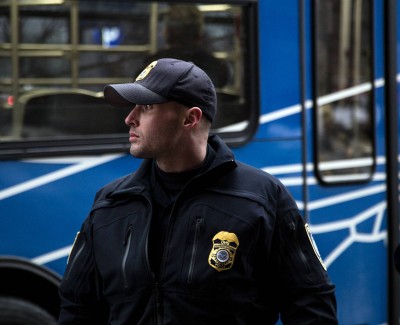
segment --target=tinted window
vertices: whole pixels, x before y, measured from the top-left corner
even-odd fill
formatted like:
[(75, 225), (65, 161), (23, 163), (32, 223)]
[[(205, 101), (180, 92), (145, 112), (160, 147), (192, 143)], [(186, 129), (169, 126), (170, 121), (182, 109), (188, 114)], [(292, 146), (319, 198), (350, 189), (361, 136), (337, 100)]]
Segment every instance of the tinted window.
[(372, 30), (372, 4), (370, 0), (322, 0), (315, 2), (315, 71), (316, 75), (315, 84), (315, 111), (316, 133), (315, 139), (316, 155), (316, 168), (319, 178), (324, 182), (330, 183), (334, 182), (366, 180), (371, 176), (374, 166), (373, 109), (373, 78), (372, 51), (373, 47)]
[[(0, 71), (0, 144), (5, 142), (31, 140), (26, 144), (34, 147), (36, 138), (41, 140), (90, 134), (101, 137), (108, 134), (126, 134), (123, 117), (106, 110), (107, 105), (101, 97), (105, 84), (130, 82), (152, 61), (162, 57), (173, 57), (194, 62), (208, 73), (216, 86), (218, 95), (218, 113), (213, 125), (213, 132), (228, 134), (244, 132), (249, 125), (250, 107), (255, 110), (256, 105), (251, 105), (247, 89), (252, 88), (246, 80), (248, 71), (249, 35), (246, 25), (248, 9), (245, 5), (219, 4), (212, 5), (138, 1), (97, 1), (81, 0), (52, 5), (48, 0), (42, 6), (39, 2), (30, 5), (19, 3), (15, 6), (0, 6), (0, 45), (4, 51), (1, 60), (7, 68)], [(85, 125), (94, 114), (101, 126), (96, 129)], [(15, 24), (19, 30), (12, 31)]]

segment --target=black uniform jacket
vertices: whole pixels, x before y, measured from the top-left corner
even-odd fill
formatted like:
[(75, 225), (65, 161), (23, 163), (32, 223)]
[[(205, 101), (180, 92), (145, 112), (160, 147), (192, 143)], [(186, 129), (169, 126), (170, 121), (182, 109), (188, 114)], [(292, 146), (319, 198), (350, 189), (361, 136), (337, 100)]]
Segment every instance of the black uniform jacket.
[(311, 243), (306, 227), (293, 199), (283, 185), (269, 174), (234, 160), (233, 154), (217, 136), (211, 136), (209, 142), (217, 156), (208, 170), (188, 183), (178, 196), (171, 213), (165, 243), (160, 273), (157, 280), (149, 266), (148, 249), (148, 237), (152, 211), (152, 199), (149, 190), (149, 176), (152, 162), (145, 159), (136, 173), (112, 182), (97, 193), (93, 207), (76, 239), (60, 289), (62, 303), (59, 324), (127, 324), (138, 325), (247, 324), (275, 324), (279, 316), (284, 324), (336, 324), (336, 303), (333, 286)]

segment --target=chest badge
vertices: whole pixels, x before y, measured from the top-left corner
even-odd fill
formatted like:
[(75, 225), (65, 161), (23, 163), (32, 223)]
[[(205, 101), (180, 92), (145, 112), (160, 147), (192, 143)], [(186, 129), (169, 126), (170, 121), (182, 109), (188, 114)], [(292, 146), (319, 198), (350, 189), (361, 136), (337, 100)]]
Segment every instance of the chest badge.
[(219, 272), (223, 271), (228, 270), (232, 267), (234, 262), (236, 251), (239, 245), (239, 241), (236, 234), (227, 232), (225, 231), (221, 231), (214, 236), (212, 240), (213, 246), (208, 259), (209, 265), (215, 269)]

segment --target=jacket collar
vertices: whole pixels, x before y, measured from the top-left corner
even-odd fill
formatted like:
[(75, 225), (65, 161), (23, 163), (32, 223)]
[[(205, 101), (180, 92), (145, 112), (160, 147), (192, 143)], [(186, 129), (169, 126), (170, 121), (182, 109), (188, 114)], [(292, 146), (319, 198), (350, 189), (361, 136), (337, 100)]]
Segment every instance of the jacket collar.
[[(115, 191), (109, 193), (108, 197), (121, 197), (144, 193), (146, 186), (150, 186), (150, 178), (153, 160), (151, 159), (144, 159), (136, 172), (126, 178)], [(237, 166), (232, 152), (219, 136), (215, 135), (210, 135), (208, 141), (208, 143), (216, 153), (216, 156), (209, 168), (204, 174), (212, 173), (217, 175), (221, 175), (225, 172), (234, 168)]]

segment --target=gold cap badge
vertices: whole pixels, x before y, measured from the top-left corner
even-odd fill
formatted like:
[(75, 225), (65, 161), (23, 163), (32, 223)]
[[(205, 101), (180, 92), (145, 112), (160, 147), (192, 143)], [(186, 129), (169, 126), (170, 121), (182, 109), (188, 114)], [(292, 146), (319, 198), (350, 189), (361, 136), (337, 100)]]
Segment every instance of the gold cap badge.
[(208, 258), (209, 265), (218, 271), (218, 272), (228, 270), (233, 266), (236, 251), (239, 245), (239, 241), (237, 237), (234, 233), (230, 233), (225, 231), (221, 231), (214, 236), (212, 240), (213, 246)]
[(157, 62), (158, 61), (154, 61), (148, 65), (137, 77), (135, 80), (136, 81), (138, 81), (144, 79), (155, 66), (156, 66)]

